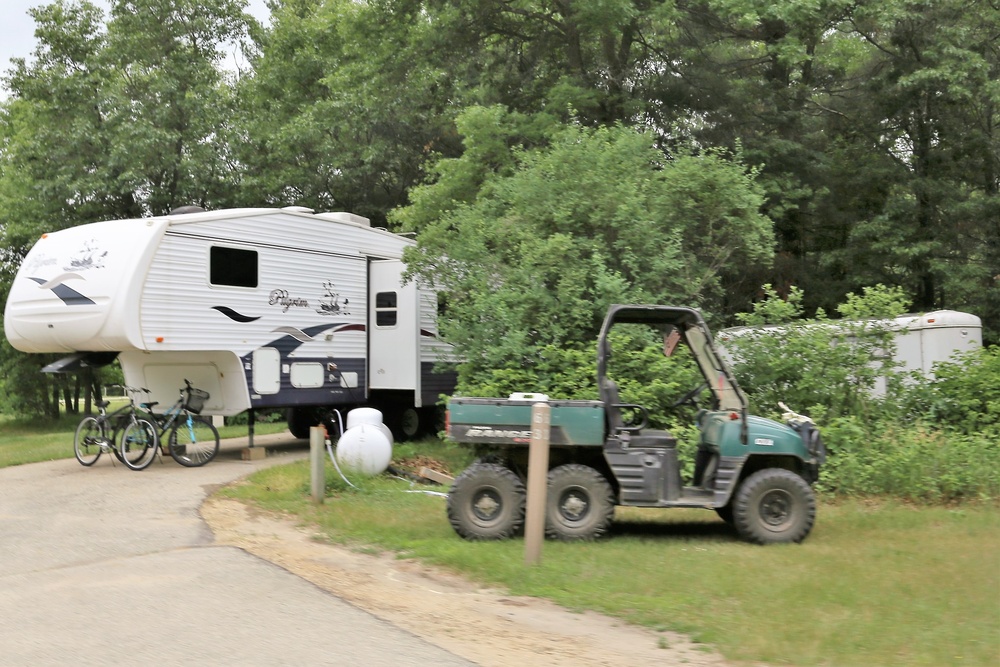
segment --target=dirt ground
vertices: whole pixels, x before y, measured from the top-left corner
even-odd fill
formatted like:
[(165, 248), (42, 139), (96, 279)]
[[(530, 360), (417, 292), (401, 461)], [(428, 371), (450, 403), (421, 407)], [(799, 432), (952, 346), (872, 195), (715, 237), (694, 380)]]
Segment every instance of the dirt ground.
[(453, 653), (485, 667), (598, 667), (652, 664), (667, 666), (720, 667), (731, 664), (680, 634), (638, 628), (596, 613), (573, 613), (543, 599), (505, 595), (503, 591), (484, 589), (451, 573), (387, 555), (371, 554), (319, 542), (314, 535), (282, 517), (262, 512), (237, 501), (212, 497), (202, 506), (202, 515), (214, 532), (217, 543), (235, 546), (277, 565), (377, 616)]

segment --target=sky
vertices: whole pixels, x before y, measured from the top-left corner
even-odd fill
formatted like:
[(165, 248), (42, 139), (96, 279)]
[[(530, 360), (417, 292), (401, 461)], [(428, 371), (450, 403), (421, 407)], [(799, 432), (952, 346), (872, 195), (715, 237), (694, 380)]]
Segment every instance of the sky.
[[(29, 8), (50, 4), (49, 0), (0, 0), (0, 73), (5, 73), (10, 67), (10, 59), (16, 57), (29, 58), (35, 47), (34, 30), (35, 26), (33, 18), (28, 14)], [(248, 8), (251, 14), (266, 24), (269, 17), (269, 11), (266, 6), (266, 0), (248, 0)], [(109, 0), (90, 0), (107, 12), (110, 4)], [(0, 99), (6, 98), (6, 91), (0, 89)]]

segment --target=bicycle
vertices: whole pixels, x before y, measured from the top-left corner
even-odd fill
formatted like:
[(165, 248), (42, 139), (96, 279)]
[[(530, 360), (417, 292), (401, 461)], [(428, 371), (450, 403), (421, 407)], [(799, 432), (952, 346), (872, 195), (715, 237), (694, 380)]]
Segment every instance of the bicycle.
[(155, 422), (160, 443), (164, 442), (164, 436), (169, 434), (166, 440), (171, 457), (179, 464), (186, 467), (200, 467), (214, 459), (219, 450), (220, 438), (217, 430), (211, 422), (199, 415), (210, 394), (194, 387), (185, 379), (185, 387), (180, 390), (180, 397), (174, 405), (162, 414), (154, 413), (153, 408), (158, 402), (140, 404)]
[[(156, 429), (153, 423), (139, 415), (135, 402), (134, 395), (139, 391), (149, 391), (127, 387), (123, 387), (129, 394), (129, 403), (111, 413), (106, 412), (111, 401), (105, 400), (96, 402), (99, 412), (98, 416), (89, 415), (81, 420), (74, 434), (74, 455), (81, 464), (88, 467), (94, 465), (104, 452), (111, 452), (121, 462), (132, 470), (142, 470), (152, 462), (153, 456), (146, 457), (151, 449), (155, 454), (158, 444)], [(117, 443), (117, 432), (122, 429), (121, 443)]]

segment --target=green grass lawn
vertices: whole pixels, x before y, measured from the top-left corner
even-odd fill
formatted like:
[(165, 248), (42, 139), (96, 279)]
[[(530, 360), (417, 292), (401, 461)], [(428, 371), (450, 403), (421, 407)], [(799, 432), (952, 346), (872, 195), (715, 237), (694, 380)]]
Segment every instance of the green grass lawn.
[(370, 545), (457, 571), (485, 584), (504, 587), (514, 594), (549, 598), (572, 610), (594, 609), (654, 629), (682, 631), (733, 660), (826, 667), (975, 665), (992, 667), (1000, 663), (1000, 513), (993, 504), (952, 507), (912, 507), (888, 501), (823, 501), (814, 531), (803, 544), (760, 547), (738, 541), (732, 531), (710, 511), (618, 509), (611, 536), (595, 543), (545, 543), (541, 565), (523, 566), (523, 540), (473, 543), (458, 539), (447, 522), (444, 498), (410, 491), (432, 489), (396, 479), (352, 480), (361, 490), (349, 489), (327, 465), (327, 501), (319, 508), (311, 504), (307, 462), (258, 472), (247, 482), (222, 493), (292, 514), (315, 526), (333, 542), (365, 548)]
[[(709, 511), (618, 509), (610, 537), (594, 543), (545, 542), (541, 564), (531, 567), (523, 566), (523, 541), (471, 543), (457, 537), (446, 520), (444, 497), (411, 491), (445, 491), (386, 476), (368, 480), (351, 479), (361, 490), (350, 489), (327, 465), (327, 501), (319, 508), (311, 503), (308, 462), (266, 469), (221, 493), (292, 514), (317, 527), (331, 542), (385, 550), (451, 569), (490, 586), (504, 587), (514, 594), (549, 598), (572, 610), (594, 609), (653, 629), (682, 631), (736, 661), (758, 661), (781, 665), (837, 667), (910, 667), (973, 666), (994, 667), (1000, 663), (1000, 511), (992, 503), (945, 507), (915, 507), (884, 500), (822, 501), (815, 529), (803, 544), (760, 547), (738, 541), (730, 528)], [(0, 467), (72, 456), (72, 435), (78, 418), (69, 416), (53, 426), (0, 418)], [(465, 449), (430, 442), (395, 446), (396, 460), (425, 455), (458, 471), (470, 461)], [(283, 431), (284, 424), (260, 424), (257, 433)], [(245, 425), (225, 429), (223, 437), (245, 436)]]

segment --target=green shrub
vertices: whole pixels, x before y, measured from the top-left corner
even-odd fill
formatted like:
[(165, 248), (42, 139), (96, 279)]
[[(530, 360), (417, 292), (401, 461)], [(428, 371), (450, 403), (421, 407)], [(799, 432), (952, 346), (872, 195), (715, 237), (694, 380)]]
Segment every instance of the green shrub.
[[(720, 339), (731, 358), (738, 383), (747, 394), (755, 412), (774, 412), (779, 400), (800, 411), (820, 404), (830, 418), (853, 415), (876, 418), (886, 411), (886, 396), (895, 396), (905, 381), (892, 358), (895, 350), (894, 333), (884, 319), (830, 320), (821, 312), (813, 319), (800, 319), (802, 293), (793, 287), (787, 300), (781, 299), (769, 285), (765, 285), (766, 298), (754, 306), (753, 312), (738, 318), (751, 327), (737, 333), (723, 334)], [(843, 314), (853, 317), (894, 317), (902, 310), (896, 291), (881, 288), (866, 290), (864, 296), (848, 295), (847, 302), (838, 309)], [(882, 380), (888, 391), (879, 397), (875, 389)]]
[(975, 350), (934, 366), (935, 379), (931, 382), (915, 383), (908, 389), (905, 400), (908, 413), (920, 415), (937, 424), (944, 425), (964, 433), (990, 433), (1000, 436), (1000, 347), (994, 347)]
[(821, 471), (820, 484), (824, 491), (851, 496), (885, 495), (918, 502), (948, 502), (964, 500), (994, 500), (1000, 498), (1000, 443), (993, 437), (944, 430), (921, 424), (889, 424), (883, 421), (869, 426), (854, 416), (834, 420), (823, 427), (823, 437), (829, 452), (827, 463)]

